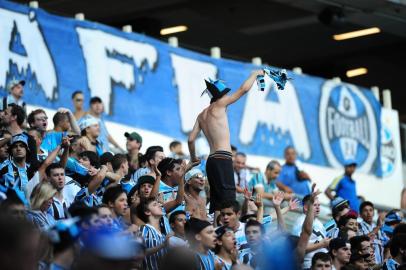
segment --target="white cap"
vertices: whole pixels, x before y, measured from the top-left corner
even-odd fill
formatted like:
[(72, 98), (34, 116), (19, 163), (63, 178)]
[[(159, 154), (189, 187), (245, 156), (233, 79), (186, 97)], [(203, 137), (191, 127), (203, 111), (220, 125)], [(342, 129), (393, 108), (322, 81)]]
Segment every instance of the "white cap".
[(185, 176), (185, 180), (187, 183), (190, 179), (199, 174), (202, 175), (203, 175), (203, 173), (199, 168), (195, 167), (196, 168), (193, 168), (189, 171), (188, 171)]
[(86, 118), (81, 120), (79, 124), (80, 129), (81, 131), (93, 125), (99, 124), (99, 120), (94, 117), (88, 117)]

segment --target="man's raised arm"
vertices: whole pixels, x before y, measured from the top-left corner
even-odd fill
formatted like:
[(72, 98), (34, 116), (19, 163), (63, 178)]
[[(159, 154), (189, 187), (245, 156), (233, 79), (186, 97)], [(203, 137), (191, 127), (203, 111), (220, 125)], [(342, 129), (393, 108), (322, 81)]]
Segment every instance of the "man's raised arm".
[(190, 158), (193, 163), (199, 159), (196, 157), (195, 145), (195, 141), (201, 130), (198, 119), (197, 119), (195, 124), (192, 130), (189, 135), (188, 140), (188, 146), (190, 154)]
[(235, 102), (245, 94), (249, 91), (259, 75), (264, 75), (264, 70), (254, 70), (250, 75), (246, 81), (241, 85), (239, 89), (229, 96), (227, 96), (223, 98), (218, 101), (218, 104), (226, 107), (227, 106)]

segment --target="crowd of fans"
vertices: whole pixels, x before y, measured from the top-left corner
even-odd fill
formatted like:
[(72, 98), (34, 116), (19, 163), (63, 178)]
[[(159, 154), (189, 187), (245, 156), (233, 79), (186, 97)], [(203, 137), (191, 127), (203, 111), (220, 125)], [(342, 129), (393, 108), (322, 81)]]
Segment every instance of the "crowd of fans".
[[(143, 137), (136, 132), (125, 132), (126, 149), (122, 149), (108, 131), (103, 119), (103, 101), (97, 97), (90, 98), (88, 111), (84, 110), (84, 94), (77, 90), (72, 96), (74, 113), (63, 107), (51, 116), (40, 108), (27, 113), (23, 95), (24, 81), (11, 81), (8, 85), (9, 95), (3, 99), (0, 110), (0, 269), (203, 269), (207, 270), (250, 269), (360, 269), (406, 269), (406, 224), (402, 223), (403, 216), (400, 210), (377, 213), (373, 203), (357, 197), (356, 182), (352, 177), (357, 165), (355, 161), (349, 161), (345, 166), (344, 175), (336, 178), (324, 193), (331, 199), (332, 219), (324, 224), (318, 217), (320, 213), (319, 191), (296, 159), (295, 149), (289, 146), (285, 151), (285, 165), (272, 159), (264, 172), (246, 164), (246, 155), (233, 148), (234, 173), (237, 195), (237, 201), (222, 201), (218, 218), (209, 211), (209, 188), (205, 173), (204, 158), (200, 164), (189, 162), (180, 142), (175, 141), (170, 144), (171, 153), (167, 158), (160, 144), (142, 150)], [(301, 213), (290, 229), (286, 227), (285, 216), (290, 211)], [(48, 130), (48, 116), (53, 118), (54, 130)], [(114, 155), (110, 150), (110, 145), (117, 151)]]

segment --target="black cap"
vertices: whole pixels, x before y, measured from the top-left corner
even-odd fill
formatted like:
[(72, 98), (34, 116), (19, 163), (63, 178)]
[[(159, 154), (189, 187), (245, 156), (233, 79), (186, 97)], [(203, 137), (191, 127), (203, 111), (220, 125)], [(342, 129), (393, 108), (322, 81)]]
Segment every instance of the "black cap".
[(207, 227), (213, 225), (209, 222), (204, 220), (202, 220), (195, 218), (191, 218), (186, 222), (185, 227), (185, 232), (190, 235), (194, 235), (198, 234), (204, 229)]
[(92, 97), (90, 100), (90, 104), (98, 103), (102, 103), (102, 101), (100, 97), (94, 96), (96, 97)]
[(139, 188), (137, 188), (138, 190), (141, 186), (142, 185), (146, 183), (151, 183), (149, 184), (154, 185), (155, 181), (155, 178), (153, 176), (149, 175), (144, 175), (138, 178), (137, 187)]
[(218, 228), (215, 231), (218, 239), (220, 239), (225, 233), (229, 231), (233, 231), (232, 229), (226, 226), (222, 226)]

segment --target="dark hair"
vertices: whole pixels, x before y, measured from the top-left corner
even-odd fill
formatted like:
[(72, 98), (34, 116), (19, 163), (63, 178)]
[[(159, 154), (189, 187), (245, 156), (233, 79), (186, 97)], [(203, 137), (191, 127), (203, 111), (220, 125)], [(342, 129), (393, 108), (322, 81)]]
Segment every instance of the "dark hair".
[(400, 249), (406, 249), (406, 234), (402, 233), (396, 235), (394, 235), (390, 243), (390, 252), (392, 256), (392, 257), (396, 257), (399, 253)]
[(331, 262), (332, 260), (331, 256), (327, 253), (323, 252), (317, 252), (317, 254), (316, 252), (312, 258), (312, 262), (311, 260), (312, 267), (314, 266), (317, 260), (320, 260), (324, 262), (329, 262), (327, 261)]
[(115, 171), (119, 169), (121, 165), (128, 161), (126, 155), (122, 154), (117, 154), (112, 158), (111, 163), (113, 171)]
[(401, 223), (399, 224), (395, 227), (393, 232), (393, 236), (399, 234), (406, 234), (406, 223)]
[(166, 157), (168, 158), (164, 158), (158, 165), (158, 169), (161, 173), (163, 178), (167, 177), (168, 174), (167, 173), (168, 171), (172, 171), (175, 167), (176, 164), (181, 165), (183, 161), (181, 159), (177, 159)]
[(245, 229), (244, 234), (245, 232), (246, 231), (248, 227), (255, 226), (260, 228), (262, 236), (263, 235), (265, 234), (265, 229), (263, 225), (263, 224), (256, 220), (251, 219), (251, 220), (248, 221), (245, 226)]
[(8, 189), (6, 193), (7, 198), (5, 200), (1, 202), (0, 207), (0, 212), (3, 213), (7, 212), (8, 209), (13, 205), (24, 205), (24, 204), (20, 197), (19, 197), (14, 189)]
[(66, 119), (67, 117), (68, 119), (68, 114), (66, 113), (60, 112), (56, 112), (58, 113), (55, 113), (52, 120), (53, 120), (53, 123), (55, 127), (59, 125), (59, 123)]
[(351, 211), (349, 212), (345, 215), (341, 217), (337, 223), (338, 228), (345, 227), (346, 223), (351, 219), (355, 219), (356, 221), (357, 217), (356, 212)]
[(148, 217), (145, 213), (147, 210), (148, 212), (148, 206), (157, 199), (153, 198), (155, 197), (148, 197), (150, 198), (146, 198), (142, 199), (140, 203), (137, 207), (136, 211), (138, 218), (140, 218), (144, 223), (148, 223)]
[(241, 156), (245, 158), (246, 158), (246, 154), (242, 152), (237, 152), (235, 156)]
[(367, 235), (362, 235), (358, 236), (355, 236), (350, 239), (351, 248), (351, 252), (354, 253), (359, 253), (362, 249), (361, 243), (367, 241), (368, 241), (369, 243), (370, 239)]
[(304, 206), (310, 201), (311, 197), (311, 195), (309, 194), (305, 196), (304, 197), (302, 200), (302, 205)]
[(102, 103), (102, 101), (100, 97), (94, 96), (96, 97), (93, 97), (91, 98), (89, 103), (90, 105), (96, 103)]
[(186, 216), (186, 212), (182, 210), (176, 210), (178, 211), (174, 211), (173, 214), (172, 212), (169, 218), (169, 224), (173, 224), (175, 221), (177, 217), (177, 216), (182, 214)]
[(99, 158), (101, 166), (102, 165), (106, 165), (110, 162), (111, 163), (114, 156), (111, 152), (107, 152), (103, 153)]
[(20, 126), (24, 123), (26, 116), (26, 114), (23, 108), (20, 106), (13, 103), (14, 104), (10, 104), (7, 106), (11, 107), (11, 115), (16, 116), (16, 121), (19, 126)]
[(125, 193), (125, 190), (120, 186), (122, 185), (118, 185), (116, 186), (112, 186), (106, 189), (103, 195), (102, 201), (103, 203), (108, 205), (110, 202), (113, 203), (114, 203), (117, 198), (123, 193)]
[(180, 142), (175, 140), (176, 141), (172, 141), (169, 146), (170, 149), (172, 149), (172, 148), (177, 146), (182, 144)]
[(51, 170), (57, 169), (61, 169), (65, 170), (65, 168), (59, 163), (54, 163), (50, 164), (46, 169), (45, 172), (48, 177), (50, 177), (51, 173)]
[(36, 115), (41, 113), (46, 114), (46, 112), (42, 109), (37, 109), (35, 110), (30, 112), (30, 114), (28, 116), (27, 121), (30, 126), (32, 126), (32, 123), (33, 125), (35, 121), (35, 117)]
[(73, 92), (71, 98), (74, 99), (77, 94), (83, 94), (83, 91), (79, 90), (77, 90)]
[(340, 228), (338, 233), (337, 238), (339, 238), (343, 239), (347, 241), (349, 240), (348, 237), (348, 231), (350, 231), (350, 229), (345, 227), (341, 228)]
[(156, 151), (157, 152), (163, 152), (163, 148), (160, 146), (149, 146), (151, 147), (147, 148), (146, 152), (144, 156), (145, 156), (145, 159), (148, 163), (150, 159), (154, 159)]
[(280, 163), (278, 161), (274, 160), (271, 161), (267, 164), (266, 169), (267, 170), (273, 171), (274, 170), (276, 166), (280, 166)]
[(239, 205), (238, 201), (232, 200), (229, 200), (222, 202), (220, 206), (220, 210), (228, 208), (232, 208), (232, 209), (234, 213), (238, 213), (239, 212), (241, 208), (240, 207), (240, 203)]
[(80, 201), (76, 201), (69, 207), (68, 211), (72, 217), (79, 217), (82, 221), (86, 221), (94, 214), (98, 215), (98, 209), (94, 207), (88, 207), (85, 203)]
[(367, 206), (372, 206), (370, 207), (374, 208), (374, 204), (372, 202), (368, 201), (363, 201), (365, 202), (362, 202), (359, 208), (359, 213), (361, 213), (363, 209)]
[(89, 159), (91, 166), (96, 167), (94, 168), (99, 168), (100, 166), (100, 161), (98, 156), (95, 152), (91, 151), (85, 151), (81, 153), (80, 152), (79, 157), (85, 157)]
[(238, 150), (236, 146), (232, 145), (231, 146), (231, 150), (233, 151), (237, 151)]

